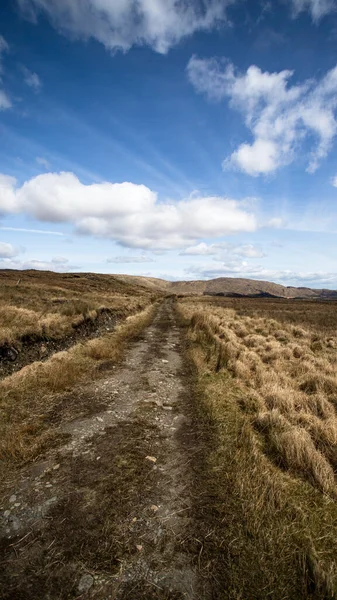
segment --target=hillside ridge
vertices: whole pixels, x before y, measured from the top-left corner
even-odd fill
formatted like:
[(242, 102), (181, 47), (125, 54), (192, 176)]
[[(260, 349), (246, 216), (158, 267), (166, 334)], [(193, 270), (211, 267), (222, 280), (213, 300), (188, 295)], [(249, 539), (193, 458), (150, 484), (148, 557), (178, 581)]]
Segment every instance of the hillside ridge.
[(68, 286), (81, 289), (87, 282), (92, 291), (104, 289), (108, 292), (112, 289), (121, 293), (142, 293), (188, 295), (202, 295), (236, 297), (265, 297), (289, 299), (319, 299), (326, 300), (337, 299), (337, 290), (319, 289), (300, 286), (286, 286), (269, 281), (244, 278), (224, 277), (206, 280), (169, 281), (161, 278), (123, 274), (75, 273), (59, 273), (47, 271), (31, 270), (14, 270), (0, 269), (0, 284), (5, 281), (14, 283), (19, 282), (37, 283), (61, 286)]
[(302, 286), (298, 287), (292, 286), (285, 286), (273, 282), (262, 280), (256, 280), (245, 278), (240, 278), (224, 277), (207, 280), (175, 281), (171, 282), (167, 280), (137, 276), (125, 275), (115, 275), (116, 278), (122, 280), (126, 283), (138, 283), (143, 286), (155, 288), (181, 295), (216, 295), (234, 297), (264, 297), (285, 298), (290, 299), (294, 298), (323, 299), (337, 299), (337, 291), (326, 289), (316, 289)]

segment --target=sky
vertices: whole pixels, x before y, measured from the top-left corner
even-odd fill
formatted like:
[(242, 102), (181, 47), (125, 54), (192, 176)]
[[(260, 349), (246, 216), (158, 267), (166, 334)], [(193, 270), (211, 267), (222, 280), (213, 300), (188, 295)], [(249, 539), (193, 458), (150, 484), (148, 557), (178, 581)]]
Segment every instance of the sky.
[(0, 268), (135, 274), (177, 280), (241, 277), (274, 281), (281, 284), (337, 289), (337, 0), (67, 0), (2, 0), (0, 7)]

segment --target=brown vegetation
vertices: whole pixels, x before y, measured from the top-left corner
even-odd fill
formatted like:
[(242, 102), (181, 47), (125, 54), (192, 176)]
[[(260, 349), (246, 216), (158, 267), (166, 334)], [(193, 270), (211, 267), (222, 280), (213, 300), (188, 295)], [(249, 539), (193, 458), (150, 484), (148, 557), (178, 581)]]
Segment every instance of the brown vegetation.
[(154, 295), (141, 287), (120, 282), (111, 277), (87, 274), (79, 275), (32, 272), (22, 272), (18, 284), (18, 273), (1, 271), (0, 276), (0, 348), (11, 344), (20, 352), (34, 343), (42, 340), (66, 338), (85, 320), (95, 321), (101, 311), (112, 311), (121, 322), (112, 333), (108, 332), (85, 343), (81, 341), (66, 351), (57, 352), (44, 362), (36, 360), (10, 376), (3, 379), (0, 385), (0, 455), (5, 469), (8, 461), (21, 461), (38, 455), (45, 445), (52, 442), (54, 435), (48, 423), (48, 416), (59, 402), (59, 395), (70, 389), (78, 382), (101, 376), (102, 369), (110, 367), (122, 358), (126, 342), (137, 335), (152, 318)]
[[(240, 574), (231, 572), (233, 589), (231, 597), (263, 597), (244, 579), (248, 566), (244, 561), (252, 561), (252, 553), (265, 573), (262, 578), (273, 598), (303, 597), (332, 598), (337, 592), (335, 543), (336, 523), (337, 418), (336, 413), (337, 381), (336, 371), (337, 359), (334, 349), (337, 339), (334, 325), (329, 329), (325, 304), (315, 305), (316, 320), (325, 320), (325, 329), (320, 334), (316, 325), (311, 326), (310, 319), (287, 320), (286, 314), (294, 315), (288, 302), (278, 303), (278, 316), (271, 312), (270, 301), (245, 300), (245, 310), (236, 311), (228, 302), (190, 301), (186, 299), (180, 301), (180, 311), (188, 324), (192, 358), (197, 367), (202, 390), (201, 411), (216, 430), (216, 447), (209, 459), (209, 468), (216, 476), (217, 494), (226, 498), (219, 504), (224, 520), (215, 536), (213, 553), (220, 539), (222, 546), (227, 535), (240, 550)], [(249, 555), (246, 532), (229, 531), (228, 515), (231, 509), (240, 514), (254, 539), (254, 547)], [(236, 508), (228, 509), (230, 501), (236, 503)], [(258, 577), (256, 568), (253, 577)], [(231, 500), (225, 497), (230, 493)]]
[(286, 299), (302, 298), (313, 299), (337, 299), (337, 292), (332, 290), (285, 286), (271, 282), (254, 280), (244, 278), (224, 277), (209, 280), (173, 281), (173, 282), (151, 277), (124, 275), (116, 275), (115, 277), (118, 281), (131, 285), (140, 285), (149, 289), (162, 291), (170, 294), (196, 296), (205, 295), (231, 297), (262, 297)]
[(19, 351), (25, 340), (59, 339), (70, 335), (83, 321), (94, 321), (103, 310), (109, 310), (122, 316), (126, 316), (144, 308), (155, 294), (145, 287), (120, 281), (115, 276), (91, 274), (59, 274), (47, 272), (26, 271), (22, 272), (2, 270), (0, 274), (0, 348), (7, 345), (14, 345)]
[(153, 312), (153, 305), (140, 312), (127, 318), (114, 332), (90, 341), (84, 344), (78, 344), (66, 352), (59, 352), (46, 362), (35, 362), (9, 377), (5, 378), (0, 384), (0, 456), (3, 462), (11, 460), (21, 461), (35, 456), (41, 452), (45, 443), (49, 444), (53, 436), (48, 419), (48, 415), (59, 402), (58, 394), (69, 390), (77, 383), (99, 377), (106, 363), (110, 367), (122, 358), (127, 341), (136, 337), (151, 320)]

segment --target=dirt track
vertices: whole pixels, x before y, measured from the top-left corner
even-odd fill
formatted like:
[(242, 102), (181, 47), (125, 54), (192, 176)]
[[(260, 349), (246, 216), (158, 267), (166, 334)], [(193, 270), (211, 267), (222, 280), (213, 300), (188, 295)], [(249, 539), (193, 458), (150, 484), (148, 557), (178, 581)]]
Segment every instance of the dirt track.
[(197, 448), (188, 409), (188, 382), (184, 370), (181, 353), (181, 335), (171, 302), (167, 301), (161, 305), (153, 323), (129, 352), (122, 366), (108, 373), (104, 379), (72, 391), (72, 402), (84, 400), (98, 411), (86, 418), (61, 422), (58, 427), (65, 438), (64, 445), (46, 455), (44, 461), (22, 471), (1, 504), (0, 539), (1, 548), (0, 581), (0, 597), (9, 600), (26, 600), (78, 598), (113, 599), (201, 599), (210, 597), (198, 577), (198, 552), (186, 550), (191, 533), (195, 528), (193, 521), (191, 467)]

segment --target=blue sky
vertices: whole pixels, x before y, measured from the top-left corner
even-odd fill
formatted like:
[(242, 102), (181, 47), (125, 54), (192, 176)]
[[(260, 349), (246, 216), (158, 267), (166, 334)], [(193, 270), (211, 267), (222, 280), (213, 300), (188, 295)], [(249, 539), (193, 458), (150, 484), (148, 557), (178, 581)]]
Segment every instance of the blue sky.
[(335, 0), (280, 0), (275, 2), (244, 0), (120, 0), (3, 0), (0, 10), (0, 268), (33, 268), (139, 274), (175, 279), (197, 279), (225, 276), (267, 279), (288, 285), (337, 288), (336, 232), (337, 228), (337, 4)]

